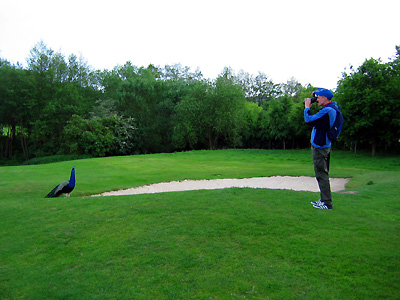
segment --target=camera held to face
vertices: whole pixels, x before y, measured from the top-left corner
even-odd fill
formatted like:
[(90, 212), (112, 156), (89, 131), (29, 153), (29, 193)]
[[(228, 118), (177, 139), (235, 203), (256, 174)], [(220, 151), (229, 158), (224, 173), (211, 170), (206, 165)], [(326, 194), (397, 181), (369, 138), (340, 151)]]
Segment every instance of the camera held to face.
[[(314, 91), (312, 94), (313, 97), (311, 99), (311, 104), (315, 103), (317, 100), (317, 96), (316, 98)], [(303, 103), (304, 105), (305, 101), (304, 99)]]

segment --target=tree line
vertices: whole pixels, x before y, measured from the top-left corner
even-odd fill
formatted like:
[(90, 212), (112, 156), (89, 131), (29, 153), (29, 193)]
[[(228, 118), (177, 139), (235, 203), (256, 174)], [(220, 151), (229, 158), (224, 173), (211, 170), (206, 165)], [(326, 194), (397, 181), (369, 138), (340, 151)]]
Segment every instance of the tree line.
[[(27, 67), (11, 64), (5, 59), (0, 58), (0, 160), (21, 160), (58, 154), (83, 154), (97, 157), (104, 156), (167, 152), (197, 149), (244, 148), (303, 148), (309, 146), (310, 129), (304, 124), (303, 115), (304, 106), (302, 102), (315, 88), (310, 85), (303, 86), (293, 78), (285, 83), (276, 84), (263, 73), (254, 75), (241, 71), (237, 73), (227, 67), (213, 80), (204, 78), (200, 70), (193, 71), (189, 68), (178, 64), (161, 68), (153, 65), (142, 67), (135, 66), (129, 61), (110, 70), (94, 70), (84, 58), (72, 54), (68, 57), (49, 48), (41, 41), (30, 50)], [(396, 53), (389, 63), (384, 63), (379, 59), (368, 59), (359, 67), (343, 73), (338, 85), (334, 99), (342, 108), (346, 121), (338, 147), (354, 150), (371, 146), (374, 155), (377, 147), (394, 152), (399, 152), (400, 122), (400, 86), (399, 47), (396, 47)]]

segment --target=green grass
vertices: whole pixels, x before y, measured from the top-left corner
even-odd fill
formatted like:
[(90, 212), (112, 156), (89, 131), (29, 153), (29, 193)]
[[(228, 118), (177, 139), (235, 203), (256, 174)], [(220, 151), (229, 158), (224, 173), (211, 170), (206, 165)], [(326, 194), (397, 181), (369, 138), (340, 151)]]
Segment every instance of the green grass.
[[(318, 193), (256, 189), (232, 189), (108, 197), (86, 197), (95, 193), (152, 183), (188, 179), (239, 178), (280, 175), (313, 175), (310, 151), (221, 150), (77, 160), (49, 164), (0, 168), (0, 299), (398, 299), (400, 282), (399, 201), (400, 157), (371, 157), (338, 151), (332, 153), (331, 176), (352, 178), (346, 189), (359, 192), (355, 194), (333, 193), (334, 211), (314, 210), (309, 202), (318, 199)], [(69, 178), (70, 168), (76, 166), (77, 186), (70, 198), (43, 198), (56, 184)]]

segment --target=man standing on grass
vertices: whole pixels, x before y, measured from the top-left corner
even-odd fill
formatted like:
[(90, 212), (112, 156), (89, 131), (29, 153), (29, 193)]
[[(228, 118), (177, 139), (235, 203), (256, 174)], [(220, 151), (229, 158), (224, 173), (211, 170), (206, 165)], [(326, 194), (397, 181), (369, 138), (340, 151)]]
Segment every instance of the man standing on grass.
[(311, 114), (310, 110), (312, 103), (311, 98), (307, 98), (303, 101), (305, 105), (304, 114), (305, 123), (313, 127), (311, 135), (312, 153), (315, 175), (319, 186), (321, 199), (311, 203), (315, 208), (322, 209), (332, 209), (332, 204), (331, 191), (329, 177), (329, 168), (331, 148), (332, 141), (328, 138), (327, 134), (328, 130), (332, 127), (335, 121), (337, 113), (337, 106), (336, 102), (332, 102), (333, 94), (329, 89), (321, 89), (313, 92), (313, 96), (318, 98), (315, 100), (322, 109), (315, 114)]

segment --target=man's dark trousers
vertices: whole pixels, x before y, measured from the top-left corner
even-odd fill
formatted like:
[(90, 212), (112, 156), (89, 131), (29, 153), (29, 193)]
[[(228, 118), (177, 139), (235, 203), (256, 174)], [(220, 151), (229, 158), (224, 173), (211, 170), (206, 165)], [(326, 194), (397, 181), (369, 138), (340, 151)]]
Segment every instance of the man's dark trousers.
[(314, 167), (315, 174), (320, 190), (321, 201), (326, 205), (330, 207), (332, 206), (331, 193), (330, 183), (329, 178), (329, 169), (330, 157), (331, 147), (326, 148), (322, 149), (312, 147), (312, 152)]

